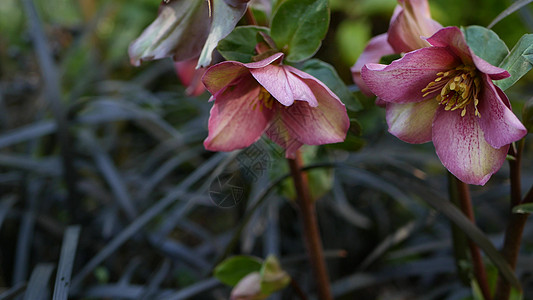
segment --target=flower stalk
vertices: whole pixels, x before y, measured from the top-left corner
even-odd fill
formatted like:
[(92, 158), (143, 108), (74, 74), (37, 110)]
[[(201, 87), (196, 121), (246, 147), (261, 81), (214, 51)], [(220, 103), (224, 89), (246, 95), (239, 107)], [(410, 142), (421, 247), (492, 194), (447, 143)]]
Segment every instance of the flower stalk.
[[(492, 299), (488, 283), (486, 270), (482, 260), (482, 256), (480, 250), (476, 244), (470, 239), (468, 239), (468, 244), (471, 256), (473, 266), (474, 270), (474, 275), (482, 293), (485, 300), (490, 300)], [(460, 180), (456, 178), (456, 183), (460, 205), (462, 211), (465, 215), (471, 222), (475, 223), (475, 219), (468, 185)]]
[(297, 202), (300, 212), (300, 216), (303, 227), (304, 237), (309, 258), (317, 286), (319, 299), (327, 300), (332, 299), (330, 284), (323, 252), (314, 203), (311, 198), (307, 176), (301, 172), (302, 160), (300, 151), (296, 151), (294, 159), (287, 158), (297, 195)]
[[(520, 184), (521, 172), (520, 166), (524, 144), (524, 140), (523, 139), (518, 142), (517, 147), (512, 146), (509, 151), (509, 154), (515, 159), (509, 160), (510, 168), (511, 192), (511, 203), (509, 221), (505, 234), (504, 245), (502, 249), (502, 253), (513, 270), (515, 269), (521, 244), (523, 231), (529, 214), (517, 213), (513, 213), (513, 208), (518, 205), (533, 202), (533, 186), (523, 200), (521, 196), (521, 182)], [(495, 299), (509, 299), (511, 288), (510, 283), (506, 281), (504, 277), (500, 275), (498, 278), (495, 295)]]

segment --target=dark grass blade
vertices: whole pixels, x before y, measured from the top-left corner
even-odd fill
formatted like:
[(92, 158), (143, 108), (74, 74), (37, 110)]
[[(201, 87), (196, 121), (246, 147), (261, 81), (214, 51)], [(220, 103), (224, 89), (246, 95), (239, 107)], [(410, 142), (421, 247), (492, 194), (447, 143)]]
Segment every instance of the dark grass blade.
[(194, 296), (198, 294), (209, 290), (221, 284), (219, 280), (214, 278), (210, 278), (203, 281), (200, 281), (187, 287), (182, 289), (179, 291), (172, 294), (168, 294), (161, 297), (157, 298), (157, 300), (183, 300), (190, 299)]
[(87, 147), (90, 149), (90, 152), (98, 168), (106, 180), (114, 195), (119, 205), (131, 221), (139, 214), (134, 204), (126, 186), (123, 181), (123, 180), (111, 158), (109, 156), (99, 144), (99, 143), (90, 132), (86, 131), (81, 134)]
[(213, 169), (226, 155), (223, 153), (217, 153), (206, 162), (192, 173), (176, 187), (170, 191), (165, 196), (139, 216), (113, 239), (88, 262), (73, 279), (72, 283), (73, 289), (77, 289), (84, 279), (99, 265), (135, 234), (137, 233), (145, 226), (156, 217), (162, 214), (170, 205), (175, 203), (179, 199), (189, 198), (185, 203), (180, 205), (183, 215), (193, 206), (193, 201), (186, 191), (189, 187)]
[(159, 269), (152, 277), (142, 296), (141, 295), (140, 300), (149, 300), (153, 299), (153, 296), (171, 269), (172, 264), (171, 264), (170, 260), (166, 259), (165, 259)]
[(503, 19), (516, 11), (532, 2), (533, 2), (533, 0), (520, 0), (515, 2), (497, 16), (487, 27), (487, 28), (491, 28), (496, 24)]
[(0, 148), (2, 148), (44, 136), (55, 132), (57, 125), (52, 121), (43, 121), (32, 124), (6, 132), (0, 136)]
[(16, 285), (10, 289), (2, 293), (0, 293), (0, 300), (9, 300), (14, 299), (20, 295), (25, 291), (27, 287), (27, 283), (25, 282), (24, 282)]
[(31, 275), (23, 300), (34, 300), (49, 299), (50, 292), (48, 288), (48, 284), (53, 272), (56, 267), (52, 264), (38, 264), (34, 269)]
[(3, 222), (11, 208), (16, 202), (17, 198), (14, 196), (9, 196), (5, 198), (0, 202), (0, 229), (1, 229)]
[(13, 283), (19, 283), (27, 280), (27, 276), (31, 250), (34, 233), (35, 217), (38, 203), (37, 199), (43, 182), (33, 180), (28, 183), (26, 192), (27, 198), (26, 210), (23, 215), (17, 242), (15, 258), (15, 264), (13, 278)]
[(55, 157), (39, 160), (29, 156), (24, 155), (0, 154), (0, 166), (34, 173), (47, 176), (59, 176), (62, 174), (59, 160)]
[(67, 300), (69, 291), (71, 284), (71, 276), (79, 238), (81, 229), (80, 226), (69, 226), (66, 231), (63, 241), (56, 278), (53, 296), (53, 300)]

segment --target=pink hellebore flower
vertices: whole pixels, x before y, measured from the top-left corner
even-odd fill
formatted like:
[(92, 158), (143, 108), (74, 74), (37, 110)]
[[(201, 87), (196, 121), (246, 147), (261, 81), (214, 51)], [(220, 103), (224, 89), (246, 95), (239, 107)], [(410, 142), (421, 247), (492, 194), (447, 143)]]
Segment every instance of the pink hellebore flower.
[(510, 77), (508, 72), (492, 65), (475, 55), (467, 45), (463, 33), (456, 27), (445, 27), (426, 40), (433, 46), (407, 53), (404, 57), (393, 62), (388, 66), (380, 64), (367, 64), (362, 70), (362, 77), (369, 89), (380, 98), (387, 103), (386, 117), (390, 132), (401, 140), (411, 143), (424, 143), (432, 140), (438, 156), (445, 167), (464, 183), (484, 185), (495, 172), (502, 166), (509, 148), (509, 144), (522, 138), (526, 133), (526, 129), (512, 112), (508, 98), (492, 81)]
[(432, 35), (442, 27), (439, 23), (431, 19), (431, 17), (427, 0), (398, 0), (399, 3), (396, 7), (390, 22), (388, 32), (377, 36), (371, 39), (358, 59), (353, 67), (351, 68), (353, 80), (364, 94), (369, 96), (373, 94), (367, 87), (361, 77), (361, 70), (366, 63), (378, 63), (383, 56), (405, 52), (409, 52), (429, 45), (422, 37), (428, 37)]
[(177, 74), (182, 83), (186, 88), (185, 93), (190, 96), (199, 96), (206, 90), (201, 80), (207, 68), (200, 68), (196, 69), (198, 58), (195, 58), (190, 60), (174, 62), (174, 66)]
[(250, 146), (265, 132), (270, 139), (286, 149), (286, 157), (293, 157), (295, 152), (302, 144), (315, 145), (340, 142), (344, 140), (349, 126), (349, 120), (344, 105), (328, 87), (312, 76), (291, 66), (280, 64), (283, 54), (277, 53), (261, 61), (245, 64), (233, 61), (226, 61), (209, 68), (203, 78), (204, 85), (212, 93), (214, 102), (209, 121), (209, 134), (204, 143), (205, 148), (212, 151), (230, 151)]

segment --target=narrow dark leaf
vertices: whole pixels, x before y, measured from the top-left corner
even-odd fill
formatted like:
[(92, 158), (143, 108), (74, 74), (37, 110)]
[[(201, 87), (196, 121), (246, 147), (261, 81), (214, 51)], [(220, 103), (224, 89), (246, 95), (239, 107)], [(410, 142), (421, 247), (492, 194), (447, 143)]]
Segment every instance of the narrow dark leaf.
[(50, 292), (48, 289), (48, 284), (53, 272), (56, 267), (52, 264), (38, 264), (34, 269), (31, 275), (23, 300), (40, 300), (49, 298)]
[(53, 296), (53, 300), (67, 300), (69, 291), (71, 284), (71, 275), (77, 248), (78, 244), (78, 241), (81, 229), (79, 226), (69, 226), (66, 231), (64, 237), (60, 255)]
[(108, 154), (100, 147), (99, 143), (89, 131), (84, 131), (80, 136), (84, 139), (84, 143), (88, 148), (95, 161), (96, 165), (106, 180), (114, 195), (118, 203), (130, 220), (134, 219), (138, 214), (137, 209), (136, 209), (131, 197), (128, 192), (127, 188), (122, 179), (122, 178)]
[(511, 14), (530, 3), (533, 2), (533, 0), (520, 0), (515, 2), (497, 16), (487, 27), (487, 28), (491, 28), (500, 21)]
[(171, 269), (171, 265), (172, 265), (169, 259), (165, 259), (156, 273), (152, 276), (150, 281), (143, 294), (139, 299), (142, 300), (148, 300), (153, 299), (153, 296)]
[(212, 278), (201, 281), (186, 287), (175, 293), (166, 295), (156, 299), (159, 300), (183, 300), (190, 299), (194, 296), (198, 294), (212, 289), (221, 284), (216, 278)]
[(42, 121), (22, 127), (3, 133), (0, 137), (0, 148), (2, 148), (37, 138), (50, 134), (56, 131), (57, 127), (56, 123), (51, 121)]
[(8, 213), (11, 208), (16, 202), (17, 198), (13, 196), (9, 196), (11, 197), (7, 197), (0, 202), (0, 229), (1, 229), (3, 222)]
[[(73, 288), (77, 288), (88, 275), (99, 265), (135, 234), (139, 232), (149, 222), (162, 213), (172, 204), (177, 200), (187, 196), (186, 190), (193, 184), (207, 173), (211, 171), (226, 155), (225, 153), (218, 153), (212, 157), (206, 162), (192, 173), (176, 187), (170, 191), (165, 196), (139, 216), (123, 230), (113, 239), (88, 262), (73, 279), (72, 284)], [(181, 215), (184, 215), (193, 205), (193, 199), (188, 199), (185, 203), (180, 206)]]

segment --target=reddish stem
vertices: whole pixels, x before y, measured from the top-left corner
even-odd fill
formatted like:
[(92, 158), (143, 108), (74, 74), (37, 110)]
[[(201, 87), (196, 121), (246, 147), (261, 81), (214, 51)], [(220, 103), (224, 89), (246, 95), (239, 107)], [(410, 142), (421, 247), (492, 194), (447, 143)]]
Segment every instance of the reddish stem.
[(289, 164), (297, 195), (297, 202), (299, 207), (301, 220), (303, 227), (304, 235), (307, 251), (317, 286), (319, 299), (324, 300), (331, 300), (332, 298), (329, 280), (321, 242), (315, 207), (309, 192), (309, 186), (307, 178), (301, 171), (302, 163), (301, 154), (297, 150), (295, 159), (288, 159)]
[[(474, 275), (477, 281), (482, 293), (485, 300), (490, 300), (492, 299), (486, 273), (485, 266), (484, 266), (481, 253), (477, 245), (470, 239), (468, 239), (468, 243), (474, 269)], [(467, 218), (475, 224), (475, 219), (468, 185), (456, 178), (457, 183), (458, 195), (460, 201), (461, 209)]]
[[(513, 208), (518, 205), (533, 202), (533, 186), (523, 200), (521, 200), (521, 184), (520, 180), (521, 176), (521, 172), (520, 168), (523, 148), (524, 148), (524, 140), (518, 141), (518, 146), (515, 150), (514, 144), (510, 147), (509, 154), (515, 158), (509, 161), (510, 167), (511, 193), (511, 203), (509, 221), (505, 234), (504, 245), (502, 249), (502, 254), (513, 270), (515, 269), (521, 244), (523, 231), (529, 214), (520, 214), (512, 212)], [(511, 288), (510, 283), (500, 274), (498, 278), (495, 296), (495, 299), (500, 299), (504, 300), (509, 299)]]

